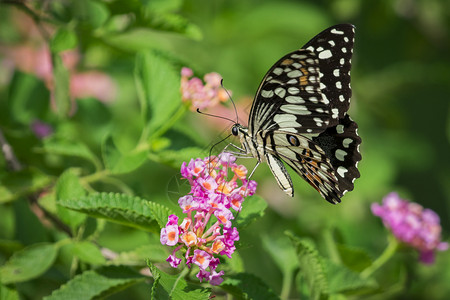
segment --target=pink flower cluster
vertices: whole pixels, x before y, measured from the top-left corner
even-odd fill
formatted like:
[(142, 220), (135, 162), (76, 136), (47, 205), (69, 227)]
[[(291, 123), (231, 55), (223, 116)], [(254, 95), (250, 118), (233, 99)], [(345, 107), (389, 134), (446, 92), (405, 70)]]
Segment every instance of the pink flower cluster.
[[(239, 238), (239, 233), (230, 221), (235, 218), (231, 210), (240, 211), (245, 197), (255, 194), (257, 183), (246, 179), (247, 170), (244, 166), (235, 164), (236, 158), (228, 153), (224, 153), (217, 157), (213, 156), (203, 159), (192, 159), (189, 164), (183, 163), (181, 169), (182, 176), (188, 180), (191, 186), (191, 190), (189, 194), (180, 198), (178, 202), (183, 212), (188, 215), (179, 224), (177, 215), (170, 215), (166, 226), (161, 229), (160, 243), (170, 246), (177, 246), (167, 260), (174, 269), (181, 263), (181, 258), (176, 257), (176, 253), (182, 249), (186, 249), (185, 257), (188, 268), (193, 264), (198, 266), (200, 270), (196, 276), (201, 282), (204, 280), (208, 281), (213, 285), (218, 285), (223, 281), (222, 276), (224, 271), (217, 272), (216, 269), (220, 261), (215, 255), (227, 255), (230, 259), (236, 248), (234, 244)], [(208, 229), (207, 224), (212, 224)]]
[(205, 86), (201, 79), (196, 77), (189, 78), (193, 76), (193, 72), (190, 68), (183, 67), (181, 71), (181, 92), (183, 101), (191, 103), (190, 110), (202, 109), (214, 106), (221, 102), (227, 101), (228, 97), (226, 91), (221, 86), (222, 77), (217, 73), (209, 73), (204, 76)]
[(416, 203), (401, 199), (397, 193), (393, 192), (383, 198), (383, 204), (374, 203), (371, 207), (373, 214), (380, 217), (387, 228), (391, 230), (395, 237), (399, 240), (416, 249), (420, 252), (420, 261), (429, 265), (434, 262), (434, 250), (444, 251), (448, 249), (448, 243), (441, 241), (441, 229), (439, 216), (433, 211), (429, 209), (425, 209), (420, 205)]

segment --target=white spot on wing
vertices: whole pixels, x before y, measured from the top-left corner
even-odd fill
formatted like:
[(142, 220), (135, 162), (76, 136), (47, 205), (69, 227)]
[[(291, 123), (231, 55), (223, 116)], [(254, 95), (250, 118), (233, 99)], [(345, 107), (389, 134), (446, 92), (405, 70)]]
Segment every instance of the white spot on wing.
[(347, 155), (347, 152), (343, 151), (345, 150), (338, 149), (335, 151), (335, 155), (338, 160), (343, 161), (345, 160), (345, 156)]
[(340, 124), (336, 126), (336, 130), (338, 134), (340, 134), (344, 133), (344, 125)]
[(345, 174), (345, 173), (349, 171), (344, 167), (343, 166), (339, 166), (337, 170), (337, 172), (343, 179)]
[(321, 59), (327, 59), (331, 57), (332, 57), (332, 55), (331, 51), (327, 49), (327, 50), (320, 52), (318, 56)]
[(280, 87), (276, 88), (274, 92), (275, 92), (275, 94), (281, 98), (284, 98), (286, 93), (286, 90), (283, 88)]
[(271, 90), (261, 90), (261, 96), (265, 98), (271, 98), (274, 94), (275, 93)]
[(287, 74), (288, 77), (291, 78), (296, 78), (301, 76), (302, 74), (303, 73), (299, 70), (294, 70), (288, 73)]
[(273, 71), (274, 74), (279, 75), (283, 72), (283, 69), (281, 68), (275, 68)]
[(340, 31), (334, 28), (331, 30), (331, 33), (336, 34), (342, 35), (345, 33), (342, 31)]
[(289, 103), (298, 104), (305, 103), (305, 101), (302, 97), (296, 96), (288, 96), (284, 99)]
[(346, 148), (350, 147), (348, 146), (354, 141), (350, 138), (345, 138), (343, 141), (343, 146)]
[(307, 115), (311, 114), (311, 111), (308, 110), (306, 106), (302, 105), (287, 104), (281, 106), (280, 109), (281, 110), (287, 113), (293, 114), (292, 117), (296, 118), (295, 117), (294, 115)]

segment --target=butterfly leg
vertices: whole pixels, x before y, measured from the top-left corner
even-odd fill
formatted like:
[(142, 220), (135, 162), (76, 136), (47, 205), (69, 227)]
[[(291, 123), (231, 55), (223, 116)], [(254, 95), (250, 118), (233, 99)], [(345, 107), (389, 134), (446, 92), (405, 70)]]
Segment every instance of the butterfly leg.
[(254, 173), (256, 169), (259, 165), (261, 162), (259, 161), (258, 160), (255, 166), (250, 174), (247, 178), (249, 180)]

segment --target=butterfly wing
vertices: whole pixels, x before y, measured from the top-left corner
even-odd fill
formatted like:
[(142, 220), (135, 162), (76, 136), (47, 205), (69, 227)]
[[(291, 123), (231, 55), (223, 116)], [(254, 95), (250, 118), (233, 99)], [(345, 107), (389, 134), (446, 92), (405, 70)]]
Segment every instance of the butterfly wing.
[[(293, 195), (293, 188), (289, 177), (285, 179), (287, 172), (281, 167), (271, 163), (277, 159), (285, 161), (291, 168), (301, 176), (323, 196), (328, 201), (332, 203), (336, 203), (340, 202), (340, 198), (348, 191), (353, 190), (353, 181), (360, 176), (357, 165), (361, 158), (359, 151), (359, 147), (361, 140), (357, 133), (357, 126), (347, 114), (336, 127), (329, 128), (317, 137), (309, 138), (301, 135), (279, 130), (273, 131), (266, 131), (261, 134), (265, 140), (266, 158), (270, 167), (280, 186), (288, 195)], [(271, 158), (267, 159), (268, 155), (276, 158)]]
[(302, 134), (316, 134), (322, 132), (327, 128), (339, 123), (339, 119), (344, 117), (349, 107), (351, 95), (350, 78), (351, 61), (354, 41), (354, 26), (350, 24), (340, 24), (331, 27), (318, 34), (300, 49), (286, 55), (274, 64), (264, 77), (257, 91), (249, 116), (249, 132), (254, 135), (260, 130), (275, 130), (279, 129)]
[(279, 129), (296, 133), (319, 133), (325, 130), (329, 124), (331, 117), (331, 113), (328, 103), (323, 100), (320, 89), (319, 60), (315, 54), (309, 50), (300, 49), (286, 55), (279, 60), (269, 71), (265, 76), (256, 94), (249, 117), (249, 131), (251, 134), (263, 130), (275, 130)]

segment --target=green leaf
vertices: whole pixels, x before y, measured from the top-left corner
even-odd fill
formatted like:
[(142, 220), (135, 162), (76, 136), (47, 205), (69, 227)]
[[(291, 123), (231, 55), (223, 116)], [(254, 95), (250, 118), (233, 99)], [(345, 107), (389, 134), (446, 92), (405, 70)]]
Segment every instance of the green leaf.
[(106, 263), (106, 259), (103, 256), (100, 250), (96, 245), (91, 242), (87, 241), (82, 241), (74, 244), (73, 251), (75, 256), (77, 256), (81, 261), (94, 265), (102, 265)]
[(237, 223), (236, 223), (239, 230), (244, 228), (257, 219), (264, 215), (264, 211), (267, 207), (267, 204), (262, 197), (254, 195), (253, 196), (247, 197), (243, 203), (242, 209), (239, 213), (238, 217), (236, 219)]
[(159, 152), (154, 155), (148, 157), (155, 160), (155, 161), (169, 165), (173, 167), (179, 168), (183, 162), (189, 162), (192, 158), (196, 157), (207, 156), (204, 150), (198, 147), (189, 147), (179, 150), (175, 150), (167, 149), (163, 151)]
[(46, 300), (78, 300), (100, 298), (104, 298), (109, 295), (125, 289), (146, 279), (146, 278), (131, 269), (123, 267), (116, 267), (111, 266), (107, 267), (103, 267), (94, 271), (95, 270), (86, 271), (81, 274), (76, 276), (58, 289), (53, 291), (51, 295), (44, 298)]
[(45, 152), (51, 154), (62, 155), (72, 157), (79, 157), (87, 160), (93, 163), (97, 170), (101, 168), (101, 164), (97, 156), (84, 144), (80, 142), (61, 138), (55, 136), (44, 140), (44, 148)]
[(107, 136), (102, 145), (102, 155), (107, 169), (113, 174), (119, 174), (131, 172), (139, 167), (146, 161), (147, 155), (147, 151), (123, 153), (117, 148), (111, 136)]
[(266, 249), (285, 276), (287, 274), (291, 274), (299, 267), (297, 259), (297, 255), (293, 246), (289, 239), (285, 236), (278, 235), (276, 236), (269, 236), (266, 234), (262, 236), (262, 240), (264, 248)]
[(54, 87), (53, 96), (56, 106), (56, 110), (59, 117), (64, 118), (68, 116), (72, 106), (71, 102), (69, 82), (70, 75), (69, 72), (63, 64), (61, 57), (58, 55), (52, 55), (53, 65), (53, 69)]
[(63, 51), (66, 50), (74, 48), (77, 46), (77, 37), (74, 31), (66, 28), (60, 28), (55, 34), (52, 38), (50, 42), (50, 48), (53, 53), (58, 53)]
[(137, 54), (135, 65), (135, 80), (144, 117), (148, 122), (149, 132), (153, 132), (166, 122), (175, 111), (181, 104), (181, 97), (179, 89), (180, 83), (180, 79), (179, 72), (175, 71), (173, 66), (165, 58), (150, 51)]
[(46, 175), (40, 171), (33, 168), (25, 169), (20, 171), (8, 174), (5, 178), (1, 178), (0, 193), (0, 203), (4, 203), (13, 201), (25, 195), (31, 194), (44, 188), (53, 182), (52, 178)]
[[(64, 172), (58, 180), (55, 187), (56, 193), (56, 199), (74, 199), (79, 198), (85, 196), (86, 193), (84, 189), (81, 185), (78, 177), (72, 170), (68, 170)], [(86, 217), (85, 215), (66, 208), (59, 205), (57, 205), (57, 213), (61, 220), (65, 223), (69, 225), (73, 230), (85, 221)]]
[(311, 243), (303, 240), (301, 240), (294, 236), (290, 236), (295, 245), (298, 258), (301, 276), (303, 277), (310, 291), (311, 299), (320, 299), (324, 295), (328, 294), (329, 289), (328, 284), (325, 267), (323, 263), (322, 259), (317, 251), (315, 246)]
[(188, 299), (197, 300), (205, 300), (210, 299), (211, 293), (210, 288), (203, 288), (199, 286), (187, 283), (183, 278), (183, 272), (177, 275), (170, 275), (163, 272), (159, 270), (149, 261), (146, 262), (154, 278), (154, 283), (153, 283), (151, 299), (163, 299), (184, 300)]
[(341, 244), (338, 244), (337, 247), (339, 253), (343, 264), (351, 270), (357, 272), (361, 272), (372, 264), (372, 260), (369, 255), (365, 250)]
[(328, 260), (325, 265), (328, 280), (329, 294), (344, 293), (349, 295), (356, 294), (360, 294), (369, 292), (373, 291), (379, 287), (373, 278), (365, 279), (361, 278), (359, 274), (350, 270), (344, 266), (339, 265), (334, 263)]
[(112, 260), (108, 261), (108, 264), (114, 265), (118, 265), (139, 266), (145, 265), (146, 260), (148, 259), (153, 262), (165, 262), (169, 254), (167, 250), (168, 247), (159, 243), (160, 244), (144, 245), (139, 247), (131, 251), (124, 252), (120, 253), (117, 257)]
[(17, 122), (28, 125), (35, 119), (40, 119), (49, 111), (49, 93), (43, 82), (39, 79), (32, 75), (18, 72), (15, 72), (9, 86), (7, 107), (9, 112), (8, 115), (12, 119)]
[(27, 281), (37, 277), (50, 268), (54, 261), (58, 252), (58, 248), (55, 244), (39, 243), (25, 248), (15, 253), (4, 265), (0, 267), (0, 279), (2, 283), (7, 284)]
[(19, 293), (14, 289), (8, 287), (4, 285), (0, 285), (0, 300), (19, 300)]
[(124, 194), (104, 193), (99, 194), (94, 194), (75, 199), (61, 199), (58, 203), (63, 206), (74, 210), (82, 212), (94, 217), (107, 219), (107, 220), (152, 232), (159, 233), (161, 227), (164, 227), (168, 217), (172, 213), (168, 208), (156, 203), (151, 202), (140, 198)]
[(221, 289), (222, 288), (231, 294), (237, 299), (279, 299), (279, 297), (273, 292), (271, 288), (267, 285), (258, 277), (252, 274), (246, 273), (241, 273), (234, 275), (230, 276), (226, 279), (225, 279), (221, 285)]
[(103, 2), (90, 0), (78, 0), (72, 2), (72, 10), (74, 17), (78, 19), (82, 23), (90, 25), (93, 28), (97, 28), (105, 23), (109, 16), (109, 11), (107, 7)]

